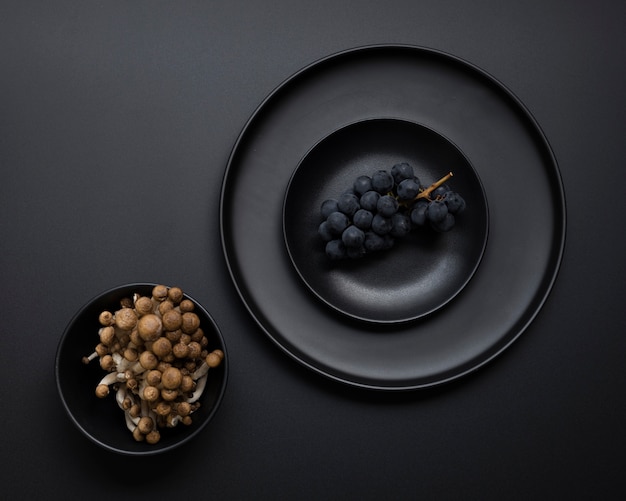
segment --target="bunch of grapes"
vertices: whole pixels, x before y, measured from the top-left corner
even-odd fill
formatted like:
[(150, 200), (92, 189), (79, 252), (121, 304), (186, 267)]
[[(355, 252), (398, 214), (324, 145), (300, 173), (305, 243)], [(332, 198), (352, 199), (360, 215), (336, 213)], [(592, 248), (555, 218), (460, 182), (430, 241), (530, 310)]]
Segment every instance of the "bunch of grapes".
[(452, 172), (427, 187), (423, 186), (410, 164), (403, 162), (393, 166), (390, 171), (380, 169), (370, 176), (362, 175), (356, 178), (352, 187), (335, 199), (326, 199), (321, 206), (322, 221), (317, 231), (325, 243), (326, 254), (332, 260), (351, 259), (360, 258), (373, 252), (390, 249), (398, 238), (406, 237), (413, 229), (426, 227), (438, 232), (447, 232), (454, 227), (457, 215), (465, 209), (466, 203), (460, 194), (451, 190), (445, 183), (453, 176)]

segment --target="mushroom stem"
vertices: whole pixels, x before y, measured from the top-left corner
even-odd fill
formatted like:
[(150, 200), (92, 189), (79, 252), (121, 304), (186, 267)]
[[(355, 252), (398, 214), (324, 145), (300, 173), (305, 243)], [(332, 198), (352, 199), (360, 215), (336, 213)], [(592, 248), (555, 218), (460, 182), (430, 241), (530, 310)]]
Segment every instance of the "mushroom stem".
[(191, 376), (194, 381), (206, 375), (209, 369), (209, 365), (205, 362), (207, 361), (202, 361), (201, 365), (193, 372)]
[(123, 381), (124, 377), (124, 375), (114, 371), (115, 372), (111, 372), (107, 373), (107, 375), (103, 377), (99, 384), (100, 385), (106, 385), (108, 386), (117, 382), (119, 382)]
[(138, 375), (142, 373), (146, 370), (141, 364), (139, 361), (132, 363), (132, 365), (127, 369), (130, 370), (134, 375)]
[(135, 418), (134, 418), (130, 415), (129, 411), (124, 411), (125, 417), (125, 421), (129, 431), (133, 432), (137, 425), (139, 421), (139, 417)]
[(125, 385), (121, 385), (118, 389), (116, 393), (116, 400), (119, 406), (119, 407), (123, 409), (123, 404), (125, 397), (126, 399), (127, 393), (126, 387)]
[(195, 390), (189, 399), (187, 399), (187, 402), (192, 403), (198, 400), (202, 394), (205, 388), (208, 376), (207, 374), (206, 374), (199, 379), (198, 378), (197, 384)]
[(82, 361), (84, 364), (88, 364), (91, 361), (98, 357), (98, 353), (95, 351), (88, 356), (83, 357)]

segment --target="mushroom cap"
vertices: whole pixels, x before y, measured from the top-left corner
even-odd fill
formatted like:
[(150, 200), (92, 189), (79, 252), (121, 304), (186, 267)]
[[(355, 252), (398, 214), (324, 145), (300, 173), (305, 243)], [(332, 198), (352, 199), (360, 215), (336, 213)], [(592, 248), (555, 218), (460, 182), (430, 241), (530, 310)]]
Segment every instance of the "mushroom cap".
[(168, 367), (163, 373), (161, 377), (161, 383), (164, 388), (170, 390), (175, 390), (179, 388), (181, 384), (183, 377), (182, 373), (178, 368), (174, 367)]
[(204, 332), (201, 327), (197, 327), (199, 328), (191, 334), (191, 339), (192, 341), (201, 342), (202, 339), (205, 338)]
[(219, 356), (219, 355), (214, 352), (212, 352), (207, 355), (206, 360), (207, 365), (212, 368), (219, 366), (222, 360)]
[(105, 355), (108, 354), (108, 347), (102, 343), (100, 343), (96, 346), (95, 351), (100, 357)]
[(140, 337), (145, 341), (154, 341), (160, 337), (162, 332), (163, 327), (161, 319), (158, 315), (151, 313), (152, 314), (147, 314), (141, 317), (137, 323), (137, 329)]
[(101, 368), (107, 371), (111, 370), (115, 367), (116, 363), (111, 355), (108, 354), (103, 356), (100, 359), (100, 364)]
[(153, 445), (159, 442), (160, 438), (160, 432), (156, 429), (154, 429), (145, 435), (145, 439), (147, 443)]
[(194, 310), (195, 306), (193, 302), (189, 299), (183, 299), (179, 304), (179, 308), (181, 312), (189, 312)]
[(157, 405), (155, 409), (155, 411), (158, 415), (162, 416), (166, 416), (170, 414), (172, 409), (171, 405), (165, 401), (160, 401)]
[(182, 417), (188, 416), (191, 412), (192, 411), (192, 407), (190, 403), (184, 401), (177, 404), (176, 409), (176, 413)]
[(179, 394), (177, 390), (163, 388), (161, 391), (161, 398), (166, 401), (170, 402), (175, 400), (178, 396)]
[(132, 362), (136, 361), (138, 357), (138, 353), (136, 349), (131, 347), (127, 347), (124, 351), (123, 353), (123, 357), (127, 360), (131, 362)]
[(145, 377), (146, 379), (147, 384), (151, 386), (159, 386), (157, 385), (161, 382), (162, 372), (156, 369), (151, 369), (153, 370), (148, 371)]
[(151, 352), (146, 350), (141, 353), (139, 357), (139, 362), (142, 367), (147, 370), (155, 369), (158, 364), (158, 360), (156, 356)]
[(182, 314), (182, 323), (181, 328), (184, 333), (188, 334), (192, 334), (199, 328), (200, 324), (200, 320), (197, 314), (191, 311), (187, 311)]
[(189, 349), (188, 345), (181, 342), (179, 342), (174, 345), (172, 349), (173, 353), (176, 358), (184, 358), (188, 357)]
[(95, 393), (98, 398), (104, 398), (108, 395), (110, 390), (109, 389), (108, 385), (104, 384), (98, 384), (96, 388)]
[(177, 287), (171, 287), (168, 292), (168, 298), (175, 304), (176, 304), (180, 303), (183, 299), (183, 292), (181, 288)]
[(133, 329), (137, 323), (137, 315), (133, 308), (122, 308), (116, 312), (114, 317), (115, 325), (124, 331), (129, 331)]
[(148, 402), (155, 402), (158, 400), (160, 393), (159, 389), (155, 386), (151, 386), (149, 385), (144, 388), (142, 398)]
[(172, 349), (172, 345), (170, 341), (165, 337), (160, 337), (154, 341), (152, 345), (152, 351), (157, 357), (162, 358), (171, 353)]
[(135, 427), (132, 433), (133, 437), (136, 441), (140, 442), (145, 440), (145, 435), (141, 433), (138, 427)]
[(168, 294), (168, 288), (164, 285), (157, 285), (153, 288), (152, 293), (152, 295), (154, 299), (160, 302), (166, 299)]
[(193, 341), (192, 341), (188, 344), (189, 352), (188, 356), (193, 359), (196, 359), (200, 357), (202, 350), (200, 343)]
[(175, 307), (171, 300), (167, 299), (165, 299), (159, 304), (158, 308), (158, 312), (162, 315), (166, 312), (172, 309)]
[(113, 326), (107, 326), (100, 329), (99, 334), (99, 338), (101, 343), (106, 346), (110, 346), (116, 341), (115, 330)]
[(181, 380), (180, 389), (181, 391), (186, 393), (192, 391), (194, 387), (194, 383), (193, 378), (189, 375), (184, 375)]
[(141, 417), (137, 426), (137, 427), (142, 434), (147, 434), (151, 432), (154, 428), (154, 422), (151, 417), (147, 416), (142, 416), (144, 417)]
[(152, 301), (148, 296), (143, 296), (138, 298), (135, 302), (135, 309), (140, 317), (141, 316), (153, 312), (153, 308), (154, 306)]
[(175, 331), (181, 328), (183, 320), (181, 313), (175, 309), (171, 309), (164, 312), (162, 316), (163, 327), (167, 331)]
[(113, 320), (113, 314), (109, 311), (102, 311), (99, 316), (99, 323), (104, 326), (106, 326), (111, 325), (111, 324)]
[(171, 331), (167, 331), (165, 332), (165, 336), (173, 343), (177, 342), (181, 339), (182, 335), (182, 330), (178, 329), (177, 330)]

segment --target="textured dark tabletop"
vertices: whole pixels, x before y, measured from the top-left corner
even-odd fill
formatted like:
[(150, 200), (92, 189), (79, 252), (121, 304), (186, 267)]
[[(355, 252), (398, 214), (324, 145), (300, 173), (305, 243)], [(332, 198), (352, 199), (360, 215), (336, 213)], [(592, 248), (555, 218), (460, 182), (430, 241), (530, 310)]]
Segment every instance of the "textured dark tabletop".
[[(326, 1), (179, 1), (35, 2), (5, 0), (0, 7), (0, 393), (2, 405), (0, 492), (5, 499), (473, 499), (609, 499), (624, 496), (626, 392), (626, 281), (624, 219), (626, 93), (626, 3), (619, 1)], [(268, 339), (243, 306), (229, 275), (220, 240), (220, 191), (230, 152), (248, 119), (269, 93), (298, 70), (330, 54), (371, 44), (407, 44), (445, 51), (480, 67), (508, 87), (532, 113), (550, 143), (560, 169), (567, 202), (567, 239), (560, 272), (547, 302), (524, 334), (495, 361), (456, 383), (425, 391), (395, 394), (356, 390), (323, 378), (288, 358)], [(105, 452), (81, 436), (64, 413), (54, 382), (54, 357), (61, 334), (76, 311), (93, 296), (116, 285), (145, 281), (180, 285), (211, 312), (222, 331), (230, 354), (228, 390), (217, 415), (196, 441), (162, 456), (134, 459)], [(528, 192), (528, 203), (533, 204), (532, 186), (517, 187)]]

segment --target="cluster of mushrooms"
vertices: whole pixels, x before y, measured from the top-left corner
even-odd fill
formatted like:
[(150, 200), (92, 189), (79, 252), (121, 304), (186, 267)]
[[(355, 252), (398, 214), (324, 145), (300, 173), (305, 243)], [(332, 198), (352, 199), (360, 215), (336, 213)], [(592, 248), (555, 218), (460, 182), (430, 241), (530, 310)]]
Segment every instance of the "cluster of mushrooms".
[(97, 398), (106, 398), (113, 387), (118, 405), (124, 412), (127, 426), (135, 440), (155, 444), (161, 439), (160, 429), (170, 428), (179, 424), (188, 425), (192, 423), (191, 414), (200, 407), (199, 399), (205, 388), (209, 369), (219, 366), (225, 356), (221, 349), (208, 350), (209, 342), (200, 325), (199, 316), (194, 311), (195, 305), (190, 299), (184, 298), (181, 288), (158, 285), (153, 288), (151, 296), (134, 295), (121, 301), (120, 308), (116, 312), (104, 311), (99, 315), (99, 342), (92, 354), (83, 358), (85, 365), (98, 358), (101, 368), (108, 372), (94, 389)]

